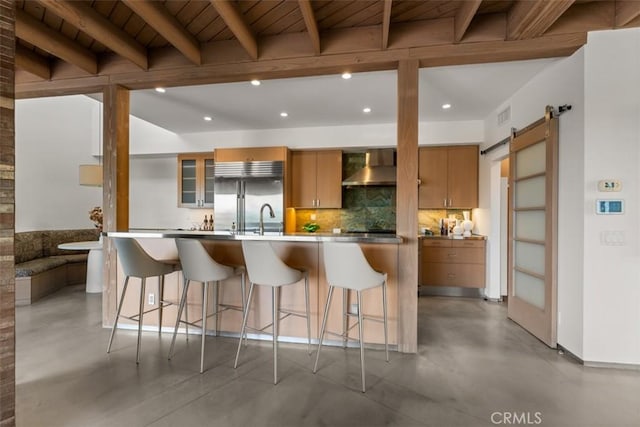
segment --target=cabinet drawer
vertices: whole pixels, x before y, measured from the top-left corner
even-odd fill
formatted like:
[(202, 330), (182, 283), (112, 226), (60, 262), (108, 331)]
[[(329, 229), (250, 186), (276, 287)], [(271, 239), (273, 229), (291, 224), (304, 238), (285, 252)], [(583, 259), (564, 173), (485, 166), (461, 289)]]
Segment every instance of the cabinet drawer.
[(461, 239), (452, 239), (451, 243), (453, 247), (463, 247), (484, 248), (485, 246), (485, 241), (483, 240)]
[(424, 262), (441, 263), (452, 263), (459, 264), (463, 263), (476, 264), (484, 264), (485, 260), (485, 253), (484, 248), (468, 247), (470, 248), (462, 247), (439, 248), (437, 247), (426, 247), (422, 249), (422, 259)]
[(483, 288), (485, 285), (485, 268), (484, 264), (462, 264), (436, 263), (428, 262), (422, 264), (422, 284), (429, 286), (453, 286), (477, 288)]
[(425, 247), (451, 247), (452, 240), (451, 239), (441, 238), (434, 238), (436, 239), (429, 238), (425, 238), (427, 239), (422, 239), (422, 246)]

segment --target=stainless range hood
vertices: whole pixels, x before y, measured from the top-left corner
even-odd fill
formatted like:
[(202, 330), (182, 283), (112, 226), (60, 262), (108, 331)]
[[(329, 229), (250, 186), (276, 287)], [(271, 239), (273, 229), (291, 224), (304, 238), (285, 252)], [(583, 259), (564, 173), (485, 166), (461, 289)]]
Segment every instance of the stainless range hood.
[(394, 159), (395, 155), (394, 149), (373, 149), (366, 152), (365, 167), (361, 169), (346, 179), (342, 183), (343, 186), (392, 186), (396, 185), (396, 168)]

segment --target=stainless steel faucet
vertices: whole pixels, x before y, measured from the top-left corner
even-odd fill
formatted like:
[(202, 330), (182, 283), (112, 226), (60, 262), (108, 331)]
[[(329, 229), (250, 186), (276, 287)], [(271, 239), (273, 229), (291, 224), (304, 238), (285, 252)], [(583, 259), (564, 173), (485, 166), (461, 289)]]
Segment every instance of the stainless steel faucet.
[(271, 205), (267, 203), (266, 203), (261, 206), (260, 210), (259, 223), (259, 233), (260, 235), (264, 235), (264, 231), (263, 214), (264, 208), (267, 207), (269, 208), (269, 212), (270, 218), (275, 218), (275, 213)]

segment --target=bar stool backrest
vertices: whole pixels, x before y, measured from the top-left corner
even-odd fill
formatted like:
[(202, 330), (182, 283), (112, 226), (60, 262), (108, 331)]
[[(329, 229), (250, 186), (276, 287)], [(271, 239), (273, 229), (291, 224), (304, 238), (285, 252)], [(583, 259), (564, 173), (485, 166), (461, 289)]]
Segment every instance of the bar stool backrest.
[(323, 242), (324, 263), (327, 280), (330, 285), (338, 287), (359, 290), (371, 288), (379, 286), (386, 280), (386, 275), (378, 272), (373, 269), (365, 257), (360, 246), (356, 243), (350, 242)]
[(123, 270), (126, 276), (142, 278), (160, 276), (173, 272), (173, 266), (161, 262), (151, 257), (134, 238), (113, 238)]
[(256, 241), (242, 240), (242, 246), (245, 263), (250, 282), (259, 285), (279, 286), (286, 285), (298, 282), (303, 277), (301, 272), (286, 265), (278, 256), (271, 245), (269, 241)]
[(234, 273), (234, 269), (228, 266), (222, 265), (212, 259), (200, 241), (192, 239), (187, 239), (177, 238), (176, 243), (183, 273), (185, 279), (200, 282), (220, 281), (231, 277)]

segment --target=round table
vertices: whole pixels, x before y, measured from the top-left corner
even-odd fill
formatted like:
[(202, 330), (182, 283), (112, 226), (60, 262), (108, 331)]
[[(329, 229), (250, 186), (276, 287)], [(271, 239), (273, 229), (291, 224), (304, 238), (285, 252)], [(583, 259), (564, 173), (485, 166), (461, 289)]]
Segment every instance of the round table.
[(59, 244), (57, 248), (65, 250), (89, 250), (87, 262), (86, 293), (102, 293), (103, 289), (102, 281), (103, 259), (103, 252), (102, 254), (103, 245), (102, 241), (80, 241), (78, 242), (74, 242)]

